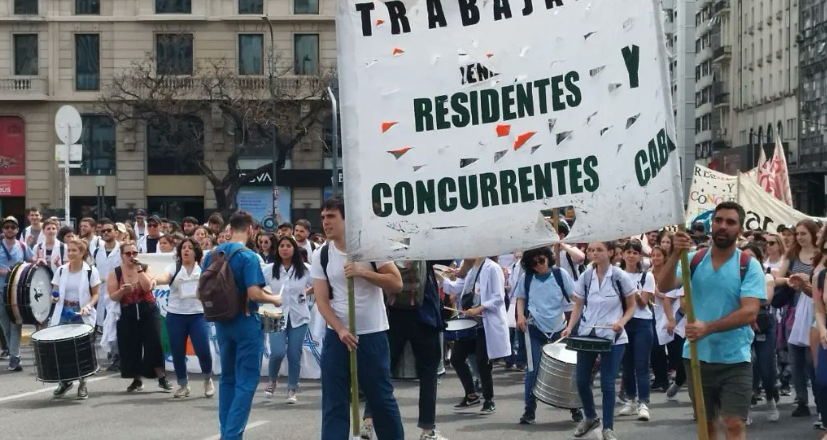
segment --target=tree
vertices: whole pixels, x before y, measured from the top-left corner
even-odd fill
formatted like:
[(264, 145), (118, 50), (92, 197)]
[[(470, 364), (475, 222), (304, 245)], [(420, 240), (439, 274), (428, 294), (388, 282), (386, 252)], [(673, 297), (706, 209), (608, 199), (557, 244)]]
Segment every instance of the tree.
[[(335, 72), (333, 68), (322, 68), (317, 76), (293, 76), (291, 64), (275, 61), (272, 76), (253, 76), (239, 75), (227, 59), (208, 59), (194, 66), (190, 63), (159, 61), (150, 53), (145, 58), (116, 74), (111, 83), (104, 88), (99, 104), (103, 111), (131, 131), (137, 126), (146, 128), (148, 150), (152, 148), (153, 156), (167, 158), (162, 165), (169, 174), (196, 172), (204, 175), (212, 185), (219, 211), (226, 216), (236, 209), (236, 194), (247, 180), (271, 169), (271, 163), (245, 173), (239, 167), (239, 159), (259, 153), (257, 157), (270, 157), (274, 140), (277, 148), (277, 168), (282, 169), (293, 148), (301, 142), (322, 141), (323, 122), (330, 116), (330, 106), (326, 89)], [(211, 121), (212, 135), (221, 137), (217, 141), (226, 146), (217, 154), (205, 156), (205, 120)]]

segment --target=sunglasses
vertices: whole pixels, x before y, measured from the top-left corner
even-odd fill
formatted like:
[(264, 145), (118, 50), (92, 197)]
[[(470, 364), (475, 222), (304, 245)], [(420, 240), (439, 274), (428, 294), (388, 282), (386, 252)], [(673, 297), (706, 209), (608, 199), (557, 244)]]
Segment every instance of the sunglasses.
[(134, 257), (139, 255), (139, 252), (135, 251), (131, 252), (124, 252), (123, 255)]
[(767, 241), (767, 244), (770, 245), (776, 245), (779, 243), (776, 241)]
[(543, 265), (547, 264), (548, 260), (545, 258), (539, 258), (533, 261), (533, 266), (542, 265)]
[(4, 225), (3, 228), (5, 230), (14, 230), (18, 229), (18, 227), (14, 225)]
[(147, 226), (150, 227), (154, 228), (159, 226), (158, 224), (152, 223), (148, 223)]
[(111, 229), (103, 229), (102, 228), (101, 233), (111, 233), (115, 230), (110, 228)]

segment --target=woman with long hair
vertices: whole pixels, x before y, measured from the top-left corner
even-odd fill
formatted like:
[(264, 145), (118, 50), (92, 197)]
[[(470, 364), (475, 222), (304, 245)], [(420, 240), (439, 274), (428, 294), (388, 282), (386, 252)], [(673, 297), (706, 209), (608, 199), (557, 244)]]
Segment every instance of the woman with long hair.
[[(767, 408), (767, 420), (771, 422), (777, 422), (779, 418), (779, 412), (777, 408), (777, 404), (780, 397), (775, 386), (776, 375), (775, 360), (775, 349), (776, 329), (775, 320), (770, 311), (770, 305), (773, 296), (775, 284), (773, 275), (765, 274), (765, 281), (767, 293), (767, 299), (761, 301), (761, 306), (753, 328), (755, 337), (752, 345), (756, 360), (753, 364), (753, 387), (754, 393), (753, 402), (755, 399), (760, 381), (766, 394)], [(741, 247), (742, 251), (747, 253), (764, 265), (763, 251), (755, 243), (749, 243)], [(749, 425), (752, 421), (751, 415), (747, 421)]]
[[(48, 326), (68, 324), (84, 323), (94, 327), (96, 320), (96, 309), (101, 281), (97, 269), (86, 263), (84, 258), (88, 250), (88, 245), (84, 240), (74, 239), (67, 243), (67, 258), (68, 262), (58, 267), (51, 282), (53, 291), (58, 293), (57, 297), (52, 297), (54, 309)], [(73, 386), (72, 381), (62, 381), (53, 393), (54, 397), (63, 397)], [(89, 398), (85, 378), (84, 378), (79, 380), (77, 398), (83, 400)]]
[(672, 238), (673, 234), (668, 231), (663, 231), (659, 239), (659, 245), (665, 255), (669, 255), (671, 253), (672, 245)]
[[(779, 392), (780, 396), (789, 396), (792, 374), (787, 340), (793, 319), (787, 319), (791, 309), (794, 314), (794, 305), (790, 304), (779, 308), (771, 308), (774, 318), (779, 324), (776, 328), (776, 340), (775, 342), (778, 378), (780, 383)], [(774, 277), (780, 276), (779, 271), (785, 257), (786, 249), (784, 237), (777, 233), (765, 233), (764, 238), (765, 244), (765, 254), (764, 267), (766, 272)]]
[(795, 238), (791, 247), (787, 250), (786, 258), (779, 269), (779, 276), (775, 279), (776, 285), (785, 285), (797, 291), (791, 303), (795, 305), (794, 318), (787, 342), (793, 369), (792, 373), (796, 395), (797, 405), (791, 416), (795, 417), (806, 417), (811, 415), (808, 405), (809, 395), (807, 388), (808, 377), (815, 384), (815, 373), (810, 348), (810, 330), (814, 317), (814, 306), (812, 298), (812, 286), (810, 282), (812, 277), (815, 258), (817, 253), (816, 238), (819, 232), (818, 226), (814, 221), (808, 219), (798, 222), (795, 228)]
[(160, 316), (153, 292), (154, 282), (147, 272), (147, 267), (137, 260), (138, 250), (135, 242), (122, 243), (120, 249), (122, 264), (113, 269), (108, 276), (106, 284), (109, 297), (112, 301), (120, 303), (121, 315), (117, 322), (117, 338), (121, 367), (121, 377), (133, 380), (126, 392), (135, 392), (143, 389), (142, 377), (149, 378), (158, 378), (159, 387), (165, 392), (172, 392), (172, 386), (166, 377), (161, 339)]
[[(308, 330), (310, 319), (310, 312), (308, 306), (308, 296), (312, 291), (312, 280), (309, 269), (305, 264), (299, 252), (300, 248), (292, 236), (284, 235), (277, 239), (278, 262), (271, 262), (264, 267), (265, 280), (270, 288), (272, 295), (279, 295), (282, 302), (282, 310), (286, 325), (285, 330), (269, 334), (270, 355), (269, 360), (269, 383), (265, 388), (265, 396), (271, 399), (275, 391), (280, 368), (286, 354), (288, 362), (287, 404), (297, 404), (297, 393), (301, 370), (301, 360), (304, 340)], [(263, 234), (258, 237), (265, 237), (270, 240), (271, 236)]]
[(197, 226), (193, 232), (192, 237), (201, 247), (203, 251), (204, 247), (204, 243), (203, 242), (207, 237), (212, 235), (210, 231), (206, 227), (202, 226)]
[(273, 236), (264, 232), (260, 232), (256, 238), (256, 250), (260, 257), (264, 260), (265, 264), (272, 264), (281, 259), (276, 257), (276, 246), (273, 245)]
[(635, 308), (633, 316), (625, 326), (629, 341), (626, 347), (622, 365), (624, 386), (627, 400), (619, 412), (619, 416), (636, 416), (641, 421), (650, 421), (649, 407), (651, 386), (649, 372), (649, 364), (654, 338), (654, 314), (649, 302), (655, 291), (655, 280), (653, 274), (643, 270), (641, 261), (643, 249), (640, 240), (631, 240), (624, 245), (622, 254), (623, 258), (620, 264), (621, 269), (625, 270), (628, 278), (636, 285), (635, 298)]
[(164, 235), (159, 238), (158, 243), (158, 249), (159, 253), (172, 253), (175, 251), (176, 247), (175, 239), (173, 235)]
[(572, 334), (575, 323), (580, 323), (578, 333), (581, 336), (591, 335), (610, 340), (612, 345), (610, 351), (601, 353), (578, 351), (575, 376), (575, 380), (584, 411), (585, 418), (579, 423), (574, 433), (574, 437), (582, 437), (598, 427), (602, 421), (597, 417), (592, 389), (592, 371), (599, 356), (602, 399), (603, 425), (602, 440), (618, 440), (613, 430), (613, 424), (615, 401), (615, 379), (628, 341), (625, 326), (632, 318), (636, 307), (635, 286), (622, 270), (613, 266), (610, 261), (610, 243), (594, 242), (589, 245), (588, 252), (593, 264), (577, 281), (573, 297), (575, 306), (566, 329), (560, 334), (564, 338)]
[(197, 288), (201, 273), (201, 262), (203, 254), (199, 244), (192, 238), (186, 238), (176, 247), (177, 262), (168, 266), (162, 274), (153, 280), (157, 284), (170, 286), (167, 308), (166, 324), (173, 364), (179, 388), (174, 394), (175, 398), (189, 397), (191, 391), (188, 382), (186, 350), (188, 337), (200, 364), (202, 374), (206, 376), (204, 383), (204, 395), (209, 398), (214, 396), (215, 390), (212, 380), (212, 356), (209, 343), (209, 328), (205, 319), (203, 306), (197, 295)]
[[(668, 330), (668, 322), (667, 315), (674, 317), (673, 311), (665, 306), (665, 302), (667, 298), (665, 293), (658, 290), (656, 285), (653, 295), (654, 297), (654, 311), (655, 336), (652, 349), (651, 362), (652, 369), (655, 377), (651, 388), (667, 391), (670, 385), (669, 380), (669, 358), (667, 352), (667, 346), (674, 338), (673, 334)], [(660, 245), (655, 245), (650, 252), (651, 271), (656, 281), (666, 260), (667, 254)]]

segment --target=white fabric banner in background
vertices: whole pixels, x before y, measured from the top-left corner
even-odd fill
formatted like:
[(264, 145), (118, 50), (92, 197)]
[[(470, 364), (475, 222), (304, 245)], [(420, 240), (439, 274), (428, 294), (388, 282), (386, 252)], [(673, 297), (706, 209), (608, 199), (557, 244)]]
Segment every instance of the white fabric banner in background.
[(720, 203), (727, 201), (735, 201), (737, 198), (737, 177), (721, 173), (710, 169), (701, 165), (695, 164), (693, 178), (689, 193), (689, 198), (687, 204), (686, 217), (687, 223), (699, 215), (707, 211), (712, 210)]
[[(303, 346), (301, 378), (306, 379), (320, 379), (320, 363), (321, 345), (324, 334), (324, 324), (322, 324), (322, 332), (318, 331), (318, 322), (324, 322), (315, 305), (311, 309), (311, 321), (309, 325), (310, 330), (307, 334)], [(170, 254), (140, 254), (138, 258), (141, 262), (148, 265), (150, 274), (156, 276), (162, 273), (170, 265), (175, 264), (174, 255)], [(221, 374), (221, 367), (215, 327), (213, 323), (208, 323), (210, 334), (210, 345), (213, 362), (213, 370), (216, 375)], [(154, 295), (163, 320), (166, 316), (169, 292), (169, 286), (165, 285), (155, 286)], [(191, 345), (187, 343), (187, 371), (193, 373), (201, 373), (197, 356), (192, 351)], [(169, 352), (165, 326), (165, 322), (162, 322), (165, 353), (165, 367), (167, 371), (174, 371), (171, 353)], [(268, 366), (270, 350), (267, 335), (265, 335), (265, 342), (262, 348), (263, 358), (261, 376), (268, 376)], [(287, 376), (287, 362), (286, 357), (281, 366), (280, 375)]]
[(341, 102), (349, 256), (358, 261), (440, 258), (503, 254), (559, 241), (540, 210), (575, 205), (577, 220), (566, 240), (574, 242), (617, 238), (684, 222), (684, 214), (665, 48), (658, 0), (630, 0), (622, 2), (475, 2), (404, 0), (391, 2), (340, 0), (337, 21), (338, 67)]
[(742, 175), (738, 177), (738, 202), (746, 210), (746, 217), (745, 230), (759, 230), (775, 232), (779, 225), (794, 225), (799, 221), (806, 219), (818, 220), (818, 218), (812, 217), (794, 209), (765, 191), (753, 178)]

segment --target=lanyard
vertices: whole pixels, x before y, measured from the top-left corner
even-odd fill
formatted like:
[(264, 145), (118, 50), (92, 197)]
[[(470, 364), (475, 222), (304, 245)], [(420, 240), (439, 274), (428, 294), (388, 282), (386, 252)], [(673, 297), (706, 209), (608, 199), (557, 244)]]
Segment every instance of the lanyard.
[(5, 253), (8, 260), (8, 263), (11, 264), (12, 262), (12, 257), (10, 251), (6, 246), (5, 241), (2, 242), (2, 247)]

